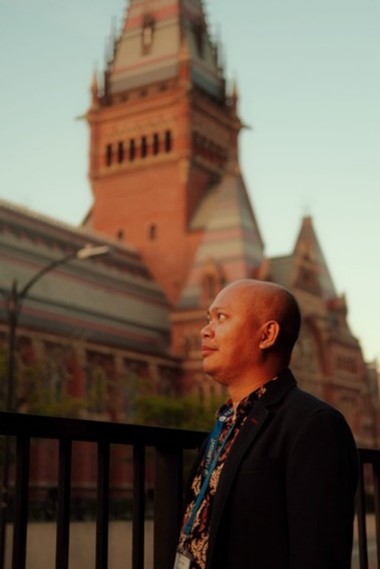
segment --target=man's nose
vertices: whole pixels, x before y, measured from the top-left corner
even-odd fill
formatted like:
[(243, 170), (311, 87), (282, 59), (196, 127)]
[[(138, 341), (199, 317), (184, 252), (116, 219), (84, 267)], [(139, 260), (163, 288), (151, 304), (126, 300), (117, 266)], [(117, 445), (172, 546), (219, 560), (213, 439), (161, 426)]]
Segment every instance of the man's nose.
[(201, 339), (211, 336), (213, 334), (211, 322), (209, 322), (201, 329), (200, 333)]

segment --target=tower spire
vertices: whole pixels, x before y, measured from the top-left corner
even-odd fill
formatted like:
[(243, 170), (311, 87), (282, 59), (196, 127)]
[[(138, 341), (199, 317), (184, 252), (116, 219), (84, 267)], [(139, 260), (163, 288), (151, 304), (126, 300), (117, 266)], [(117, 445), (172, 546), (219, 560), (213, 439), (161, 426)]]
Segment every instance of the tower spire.
[[(227, 168), (231, 179), (239, 172), (237, 141), (241, 125), (237, 112), (238, 99), (236, 85), (230, 95), (226, 97), (225, 80), (220, 65), (220, 57), (208, 31), (202, 0), (131, 0), (120, 37), (112, 33), (112, 48), (108, 45), (103, 95), (96, 97), (98, 86), (93, 84), (92, 105), (87, 115), (91, 130), (90, 171), (94, 200), (90, 221), (94, 228), (115, 235), (124, 233), (126, 240), (140, 250), (147, 265), (174, 305), (179, 298), (203, 231), (211, 231), (209, 226), (190, 230), (194, 216), (205, 201), (210, 189), (223, 178)], [(237, 185), (235, 204), (243, 191)], [(170, 217), (166, 212), (163, 203), (170, 203)], [(242, 256), (243, 265), (248, 257)]]

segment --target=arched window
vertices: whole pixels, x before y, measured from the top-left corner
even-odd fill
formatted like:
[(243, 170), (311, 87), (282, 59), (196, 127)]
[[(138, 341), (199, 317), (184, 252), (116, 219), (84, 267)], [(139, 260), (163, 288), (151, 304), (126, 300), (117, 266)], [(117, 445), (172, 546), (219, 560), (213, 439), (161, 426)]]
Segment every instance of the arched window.
[(203, 285), (204, 295), (206, 299), (210, 300), (210, 301), (214, 299), (218, 291), (217, 281), (216, 276), (215, 274), (206, 274), (204, 277)]
[(223, 276), (220, 268), (214, 259), (210, 259), (204, 263), (203, 272), (201, 280), (201, 297), (202, 303), (206, 305), (210, 304), (221, 289), (224, 284)]

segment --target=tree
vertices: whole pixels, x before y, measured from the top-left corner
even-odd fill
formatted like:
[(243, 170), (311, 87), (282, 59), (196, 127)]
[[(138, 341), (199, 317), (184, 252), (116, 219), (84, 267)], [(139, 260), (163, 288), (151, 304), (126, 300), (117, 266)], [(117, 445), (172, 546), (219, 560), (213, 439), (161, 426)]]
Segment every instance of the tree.
[(221, 398), (212, 398), (203, 402), (193, 396), (188, 395), (176, 398), (153, 395), (140, 397), (136, 402), (136, 423), (155, 426), (190, 429), (195, 430), (210, 430), (215, 419), (215, 412), (225, 400)]
[[(40, 361), (25, 364), (18, 361), (18, 364), (15, 376), (16, 384), (13, 410), (17, 412), (24, 412), (42, 415), (72, 417), (77, 417), (82, 409), (86, 408), (86, 402), (84, 398), (70, 397), (64, 391), (63, 385), (60, 389), (52, 389), (51, 385), (52, 381), (46, 371), (46, 365)], [(0, 345), (0, 410), (4, 411), (6, 407), (7, 383), (7, 364), (8, 362), (7, 351), (4, 345)]]

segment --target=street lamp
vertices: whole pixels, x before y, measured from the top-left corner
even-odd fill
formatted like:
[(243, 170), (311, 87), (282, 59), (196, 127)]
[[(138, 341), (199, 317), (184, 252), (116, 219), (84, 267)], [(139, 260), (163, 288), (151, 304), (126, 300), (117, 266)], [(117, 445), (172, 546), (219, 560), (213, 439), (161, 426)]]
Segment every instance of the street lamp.
[(54, 261), (44, 267), (33, 276), (24, 286), (19, 292), (16, 279), (14, 280), (9, 294), (5, 299), (5, 304), (8, 320), (9, 333), (8, 336), (8, 362), (7, 385), (6, 411), (13, 411), (15, 358), (16, 336), (16, 331), (23, 301), (27, 295), (32, 286), (46, 274), (54, 269), (58, 266), (64, 265), (73, 259), (85, 260), (91, 257), (103, 255), (107, 254), (110, 249), (108, 246), (97, 246), (87, 245)]
[[(63, 265), (74, 259), (85, 260), (92, 257), (105, 255), (110, 251), (110, 247), (106, 246), (99, 246), (87, 245), (52, 262), (45, 266), (40, 270), (25, 284), (21, 290), (18, 290), (17, 279), (13, 280), (12, 286), (8, 295), (3, 294), (8, 321), (8, 357), (7, 380), (7, 389), (5, 411), (17, 411), (13, 408), (14, 404), (15, 357), (16, 355), (16, 333), (18, 322), (22, 307), (23, 301), (31, 288), (38, 281), (47, 273), (59, 266)], [(3, 466), (0, 511), (0, 569), (3, 569), (5, 560), (6, 516), (6, 509), (8, 505), (8, 496), (10, 453), (9, 438), (5, 436), (3, 452)]]

